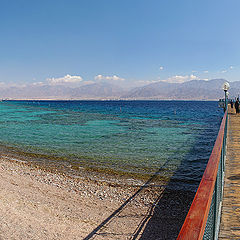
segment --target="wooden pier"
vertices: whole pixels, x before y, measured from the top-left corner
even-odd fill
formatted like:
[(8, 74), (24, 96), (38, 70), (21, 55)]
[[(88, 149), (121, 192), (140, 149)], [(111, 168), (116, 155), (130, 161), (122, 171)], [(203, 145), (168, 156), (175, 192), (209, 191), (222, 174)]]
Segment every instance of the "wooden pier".
[(229, 107), (228, 129), (227, 138), (227, 149), (225, 171), (225, 178), (223, 199), (222, 208), (222, 214), (221, 219), (219, 236), (218, 240), (240, 240), (240, 114), (236, 114), (234, 110)]

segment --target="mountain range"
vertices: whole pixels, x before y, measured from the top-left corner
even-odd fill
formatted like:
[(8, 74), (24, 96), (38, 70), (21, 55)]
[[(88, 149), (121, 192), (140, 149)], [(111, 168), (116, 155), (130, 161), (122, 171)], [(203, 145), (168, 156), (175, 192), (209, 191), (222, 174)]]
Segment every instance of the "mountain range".
[[(98, 100), (109, 99), (119, 99), (134, 100), (132, 99), (141, 100), (139, 99), (148, 100), (217, 100), (224, 97), (224, 92), (222, 88), (223, 83), (227, 81), (224, 79), (213, 79), (211, 80), (194, 80), (182, 83), (169, 83), (162, 81), (149, 84), (142, 87), (138, 87), (133, 89), (127, 90), (120, 86), (105, 82), (94, 83), (75, 88), (62, 85), (30, 85), (22, 87), (16, 87), (0, 88), (0, 98), (6, 99), (94, 99)], [(229, 97), (232, 98), (237, 97), (240, 92), (240, 80), (235, 82), (230, 82)]]

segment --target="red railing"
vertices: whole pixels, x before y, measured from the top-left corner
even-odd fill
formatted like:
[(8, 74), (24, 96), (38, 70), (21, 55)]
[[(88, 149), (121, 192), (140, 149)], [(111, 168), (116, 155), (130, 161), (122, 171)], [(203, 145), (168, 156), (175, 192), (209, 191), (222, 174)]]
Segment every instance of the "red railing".
[(222, 121), (218, 135), (213, 149), (206, 168), (196, 194), (189, 211), (177, 239), (180, 240), (199, 240), (203, 238), (204, 233), (213, 196), (215, 184), (218, 172), (219, 162), (221, 158), (222, 150), (224, 139), (224, 134), (226, 133), (225, 129), (227, 116), (227, 110), (222, 120)]

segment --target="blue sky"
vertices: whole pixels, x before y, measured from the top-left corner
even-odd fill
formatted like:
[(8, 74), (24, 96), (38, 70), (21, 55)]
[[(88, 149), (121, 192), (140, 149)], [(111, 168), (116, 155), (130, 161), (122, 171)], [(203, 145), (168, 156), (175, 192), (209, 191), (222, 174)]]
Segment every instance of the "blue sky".
[(224, 78), (230, 81), (240, 80), (240, 0), (203, 0), (199, 1), (189, 0), (70, 0), (43, 0), (39, 1), (27, 0), (0, 0), (0, 82), (5, 84), (60, 83), (66, 84), (75, 82), (88, 83), (105, 80), (132, 86), (160, 80), (172, 82), (180, 82), (192, 79), (203, 79)]

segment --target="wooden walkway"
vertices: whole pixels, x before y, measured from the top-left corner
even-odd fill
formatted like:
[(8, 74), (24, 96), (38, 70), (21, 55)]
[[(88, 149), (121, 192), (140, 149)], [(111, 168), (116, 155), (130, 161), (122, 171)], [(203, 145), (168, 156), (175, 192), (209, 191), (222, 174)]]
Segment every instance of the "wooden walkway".
[(229, 108), (228, 132), (227, 139), (227, 153), (226, 157), (225, 178), (224, 190), (221, 221), (220, 227), (219, 240), (240, 240), (240, 114), (236, 115), (233, 109)]

